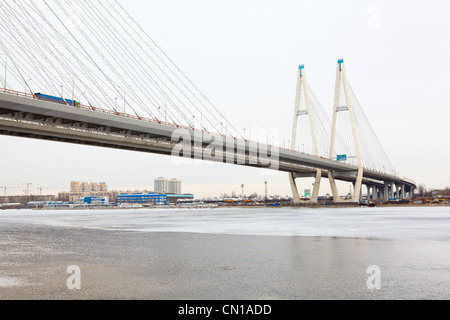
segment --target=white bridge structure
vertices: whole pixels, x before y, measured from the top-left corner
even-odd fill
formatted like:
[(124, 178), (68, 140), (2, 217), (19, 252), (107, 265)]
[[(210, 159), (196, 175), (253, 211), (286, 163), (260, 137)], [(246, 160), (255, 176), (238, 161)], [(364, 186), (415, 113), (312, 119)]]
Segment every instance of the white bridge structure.
[[(295, 204), (302, 203), (296, 181), (300, 178), (315, 178), (314, 188), (310, 202), (317, 203), (321, 184), (324, 178), (330, 182), (334, 202), (361, 202), (363, 184), (367, 187), (369, 199), (374, 201), (414, 197), (415, 181), (398, 176), (376, 136), (348, 81), (344, 60), (338, 60), (334, 110), (330, 121), (308, 84), (304, 65), (299, 66), (291, 145), (287, 148), (256, 142), (242, 136), (224, 116), (169, 58), (116, 0), (102, 2), (45, 0), (39, 5), (30, 0), (0, 3), (0, 53), (3, 57), (4, 74), (0, 75), (0, 135), (4, 135), (184, 157), (288, 172)], [(342, 199), (336, 180), (354, 183), (354, 192), (350, 198)], [(73, 4), (83, 14), (74, 19), (72, 11), (62, 4)], [(312, 146), (310, 152), (300, 152), (296, 147), (301, 142)]]
[[(355, 191), (350, 199), (343, 201), (357, 202), (361, 201), (362, 194), (361, 187), (366, 184), (369, 200), (387, 200), (399, 198), (413, 197), (416, 186), (414, 181), (406, 178), (400, 178), (389, 160), (354, 93), (348, 81), (344, 59), (339, 59), (337, 68), (335, 99), (331, 123), (308, 85), (304, 64), (299, 67), (295, 108), (292, 135), (292, 150), (297, 145), (299, 136), (309, 140), (312, 145), (312, 152), (314, 156), (351, 164), (353, 165), (353, 171), (329, 170), (325, 173), (322, 167), (317, 167), (314, 174), (299, 174), (292, 172), (289, 177), (295, 203), (299, 203), (301, 198), (296, 183), (296, 178), (309, 177), (315, 178), (314, 188), (312, 193), (311, 202), (316, 203), (318, 200), (322, 177), (327, 177), (331, 186), (334, 202), (342, 202), (336, 180), (343, 180), (347, 181), (350, 176)], [(302, 130), (303, 134), (299, 135)]]

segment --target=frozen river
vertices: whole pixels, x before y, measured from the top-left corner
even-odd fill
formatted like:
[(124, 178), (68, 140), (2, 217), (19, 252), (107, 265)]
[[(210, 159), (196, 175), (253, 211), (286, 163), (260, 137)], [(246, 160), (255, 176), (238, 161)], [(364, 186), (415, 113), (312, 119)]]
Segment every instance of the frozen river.
[(446, 241), (450, 240), (450, 207), (384, 207), (382, 208), (337, 208), (311, 209), (285, 208), (232, 208), (210, 209), (138, 209), (116, 210), (88, 210), (36, 211), (32, 210), (6, 211), (0, 212), (0, 224), (4, 226), (8, 224), (25, 224), (48, 226), (69, 227), (125, 231), (152, 232), (174, 232), (210, 234), (287, 236), (311, 236), (353, 238), (366, 238), (404, 240), (429, 240)]
[[(280, 208), (163, 209), (69, 211), (0, 211), (0, 299), (165, 299), (169, 300), (210, 299), (254, 299), (258, 300), (293, 299), (450, 299), (450, 210), (446, 207), (397, 208), (334, 208), (312, 209)], [(79, 266), (82, 271), (82, 291), (66, 290), (67, 266)], [(367, 286), (369, 266), (376, 266), (381, 272), (381, 288), (375, 291)]]

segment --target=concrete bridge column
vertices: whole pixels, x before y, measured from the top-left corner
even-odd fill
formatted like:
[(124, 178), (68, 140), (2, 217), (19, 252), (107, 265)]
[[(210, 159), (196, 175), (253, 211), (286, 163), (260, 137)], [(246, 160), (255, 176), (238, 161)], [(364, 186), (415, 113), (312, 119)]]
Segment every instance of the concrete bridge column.
[[(359, 190), (359, 198), (358, 199), (359, 203), (362, 203), (363, 191), (363, 186), (361, 183), (361, 186)], [(353, 184), (353, 191), (354, 189), (353, 199), (354, 199), (356, 194), (358, 191), (356, 188), (356, 182), (351, 183)], [(352, 201), (356, 202), (354, 200)]]
[(387, 201), (389, 200), (391, 195), (390, 190), (390, 184), (386, 184), (385, 189), (385, 200)]
[(376, 201), (378, 200), (378, 187), (376, 186), (374, 186), (374, 189), (373, 200)]
[(402, 199), (406, 199), (407, 198), (406, 189), (406, 184), (403, 184), (402, 187)]
[(336, 182), (333, 175), (333, 172), (329, 172), (329, 180), (332, 192), (333, 198), (333, 202), (336, 203), (340, 203), (341, 201), (340, 195), (338, 190)]
[(396, 184), (392, 183), (390, 185), (390, 195), (389, 200), (391, 199), (395, 199), (395, 185)]
[(402, 184), (396, 184), (397, 192), (397, 197), (398, 199), (402, 199), (402, 195), (403, 191), (402, 186), (403, 188)]
[(384, 190), (383, 200), (388, 201), (389, 199), (389, 184), (387, 183), (385, 183)]
[(293, 196), (294, 202), (294, 204), (300, 204), (301, 202), (301, 200), (297, 185), (295, 179), (295, 175), (292, 173), (290, 173), (289, 176), (290, 183)]
[(414, 193), (415, 189), (412, 185), (410, 188), (410, 198), (413, 199), (414, 197)]
[(404, 185), (400, 184), (398, 184), (398, 198), (401, 199), (405, 199), (403, 198), (404, 188), (403, 190)]
[(374, 200), (376, 196), (377, 189), (376, 185), (372, 185), (371, 192), (371, 199), (369, 200)]

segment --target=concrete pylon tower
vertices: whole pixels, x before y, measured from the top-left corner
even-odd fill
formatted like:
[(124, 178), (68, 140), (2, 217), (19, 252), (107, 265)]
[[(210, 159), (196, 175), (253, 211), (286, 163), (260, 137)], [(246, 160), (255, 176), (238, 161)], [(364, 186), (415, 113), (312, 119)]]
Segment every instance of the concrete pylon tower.
[[(359, 143), (358, 134), (356, 123), (356, 118), (350, 94), (350, 87), (348, 81), (344, 60), (341, 58), (338, 62), (336, 84), (335, 99), (333, 115), (330, 150), (330, 159), (332, 159), (335, 152), (335, 148), (337, 132), (337, 127), (338, 113), (343, 112), (348, 112), (350, 121), (356, 159), (357, 161), (358, 171), (356, 174), (356, 179), (353, 197), (351, 201), (354, 202), (359, 202), (361, 193), (363, 176), (363, 163), (362, 161)], [(336, 202), (341, 202), (340, 195), (335, 180), (336, 172), (329, 172), (329, 179), (335, 203)], [(341, 101), (345, 101), (345, 105), (340, 105)], [(345, 99), (341, 100), (343, 94)]]
[[(304, 65), (299, 65), (298, 76), (296, 97), (292, 136), (292, 143), (291, 148), (295, 150), (297, 143), (297, 137), (299, 121), (299, 117), (308, 116), (311, 133), (313, 150), (314, 150), (314, 155), (319, 156), (319, 150), (317, 140), (313, 108), (311, 101), (310, 93)], [(294, 203), (299, 204), (301, 199), (295, 179), (303, 177), (315, 177), (315, 183), (310, 203), (317, 203), (319, 194), (322, 174), (322, 170), (318, 169), (315, 175), (302, 175), (291, 173), (289, 175), (290, 182), (294, 200)], [(302, 106), (302, 93), (304, 96), (305, 106)]]

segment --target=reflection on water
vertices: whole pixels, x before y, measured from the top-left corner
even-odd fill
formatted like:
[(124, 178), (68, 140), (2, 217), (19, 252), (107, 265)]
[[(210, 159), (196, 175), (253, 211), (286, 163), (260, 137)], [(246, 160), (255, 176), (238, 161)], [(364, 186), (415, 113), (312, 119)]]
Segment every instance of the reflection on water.
[(222, 234), (259, 235), (294, 236), (323, 236), (357, 238), (408, 239), (450, 241), (450, 208), (446, 207), (402, 208), (351, 208), (335, 209), (257, 208), (242, 209), (238, 208), (204, 209), (160, 209), (108, 210), (16, 211), (12, 210), (0, 212), (0, 222), (3, 226), (8, 223), (19, 224), (31, 224), (87, 228), (96, 228), (108, 230), (124, 230), (144, 232), (176, 232)]

